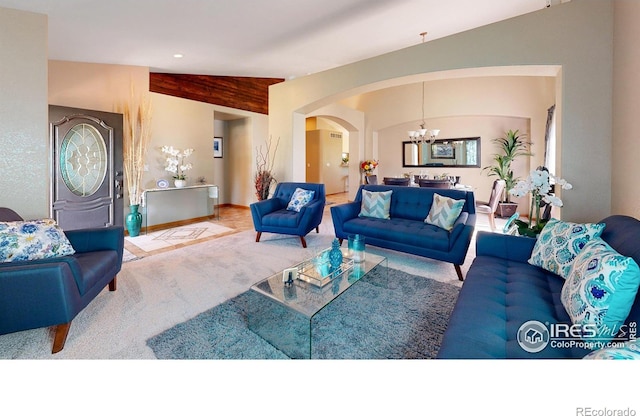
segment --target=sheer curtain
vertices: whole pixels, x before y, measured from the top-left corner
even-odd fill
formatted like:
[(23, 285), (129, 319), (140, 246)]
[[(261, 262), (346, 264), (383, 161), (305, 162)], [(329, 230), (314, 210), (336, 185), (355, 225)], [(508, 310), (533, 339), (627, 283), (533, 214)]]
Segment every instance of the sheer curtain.
[(555, 164), (556, 158), (556, 125), (555, 108), (555, 104), (548, 109), (547, 123), (546, 125), (545, 138), (545, 142), (544, 165), (552, 174), (556, 174), (556, 168)]

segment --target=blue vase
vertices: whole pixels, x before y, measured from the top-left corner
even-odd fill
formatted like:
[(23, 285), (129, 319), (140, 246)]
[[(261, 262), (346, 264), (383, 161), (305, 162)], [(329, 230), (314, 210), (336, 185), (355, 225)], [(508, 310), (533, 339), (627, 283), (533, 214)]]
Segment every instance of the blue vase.
[(138, 212), (139, 205), (130, 205), (130, 213), (126, 217), (125, 222), (129, 236), (134, 237), (139, 235), (141, 227), (142, 221), (142, 214)]
[(341, 267), (343, 258), (342, 252), (340, 248), (340, 244), (337, 238), (332, 243), (332, 247), (329, 253), (329, 259), (331, 267), (332, 272), (337, 270)]

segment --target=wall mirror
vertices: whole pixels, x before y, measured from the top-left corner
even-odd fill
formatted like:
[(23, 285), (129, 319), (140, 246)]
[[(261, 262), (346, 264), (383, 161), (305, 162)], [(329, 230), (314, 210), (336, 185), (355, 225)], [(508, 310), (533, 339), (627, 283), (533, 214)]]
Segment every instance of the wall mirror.
[(431, 143), (425, 143), (417, 144), (410, 141), (402, 141), (402, 149), (403, 167), (480, 167), (480, 154), (481, 142), (480, 137), (472, 137), (470, 138), (438, 139)]

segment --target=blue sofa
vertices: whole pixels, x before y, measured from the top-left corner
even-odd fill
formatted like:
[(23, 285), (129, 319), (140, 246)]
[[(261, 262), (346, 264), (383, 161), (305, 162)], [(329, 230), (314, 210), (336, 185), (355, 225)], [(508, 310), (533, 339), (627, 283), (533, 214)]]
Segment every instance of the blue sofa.
[[(459, 279), (464, 280), (460, 267), (464, 262), (476, 224), (474, 193), (459, 190), (422, 187), (411, 187), (387, 185), (361, 185), (353, 202), (330, 207), (336, 237), (341, 241), (355, 234), (363, 235), (367, 244), (412, 254), (446, 262), (453, 263)], [(451, 232), (424, 222), (430, 210), (434, 193), (459, 200), (466, 200), (463, 209)], [(382, 219), (366, 217), (359, 217), (363, 189), (373, 192), (392, 191), (390, 210), (390, 219)]]
[[(296, 182), (282, 182), (277, 185), (272, 198), (249, 204), (256, 233), (256, 242), (259, 242), (263, 232), (298, 236), (303, 247), (307, 247), (305, 236), (315, 228), (319, 233), (319, 226), (322, 220), (326, 199), (325, 188), (324, 184)], [(314, 191), (313, 197), (299, 212), (286, 209), (292, 196), (297, 188)]]
[[(564, 278), (528, 263), (536, 239), (526, 237), (478, 232), (476, 244), (477, 248), (476, 257), (471, 265), (451, 316), (437, 357), (449, 359), (532, 358), (582, 358), (592, 350), (568, 345), (557, 347), (547, 346), (540, 352), (527, 352), (518, 343), (518, 333), (522, 325), (530, 321), (537, 321), (549, 327), (556, 324), (571, 324), (571, 320), (560, 299)], [(615, 215), (600, 221), (606, 224), (601, 238), (620, 254), (631, 257), (640, 265), (640, 221), (632, 217)], [(633, 325), (640, 323), (640, 296), (637, 296), (626, 323)]]
[(116, 291), (116, 276), (121, 269), (124, 244), (124, 229), (121, 225), (111, 227), (65, 231), (65, 235), (75, 250), (75, 254), (49, 259), (0, 263), (0, 334), (4, 334), (43, 327), (55, 326), (52, 353), (56, 353), (63, 349), (72, 320), (108, 285), (110, 291)]

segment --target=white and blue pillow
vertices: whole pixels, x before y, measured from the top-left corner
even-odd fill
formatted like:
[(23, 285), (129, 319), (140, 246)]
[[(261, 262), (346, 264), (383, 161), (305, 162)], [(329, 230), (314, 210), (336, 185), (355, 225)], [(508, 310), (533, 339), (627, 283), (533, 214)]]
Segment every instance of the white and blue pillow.
[(288, 204), (287, 209), (293, 211), (300, 212), (301, 209), (311, 201), (316, 191), (311, 190), (307, 190), (300, 188), (296, 188)]
[(10, 262), (34, 260), (57, 257), (74, 254), (75, 251), (62, 230), (53, 219), (43, 219), (41, 220), (4, 222), (0, 222), (0, 262)]
[(424, 222), (444, 229), (450, 232), (463, 209), (466, 200), (458, 200), (435, 193), (433, 195), (433, 201), (428, 214), (424, 221)]
[(358, 217), (367, 217), (383, 219), (390, 219), (390, 209), (392, 190), (377, 192), (368, 191), (363, 189), (362, 192), (361, 209)]
[(542, 230), (537, 239), (528, 263), (542, 268), (558, 275), (566, 279), (573, 262), (576, 256), (588, 242), (601, 235), (605, 227), (604, 223), (593, 224), (589, 223), (585, 224), (561, 221), (553, 218), (548, 221)]
[(561, 292), (561, 301), (574, 324), (596, 326), (598, 341), (606, 342), (614, 338), (627, 318), (634, 302), (640, 283), (640, 269), (637, 263), (632, 258), (621, 255), (600, 238), (595, 238), (584, 245), (581, 252), (575, 258)]

